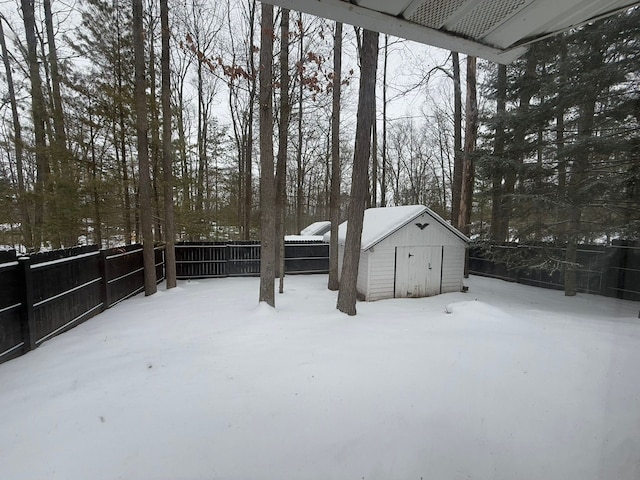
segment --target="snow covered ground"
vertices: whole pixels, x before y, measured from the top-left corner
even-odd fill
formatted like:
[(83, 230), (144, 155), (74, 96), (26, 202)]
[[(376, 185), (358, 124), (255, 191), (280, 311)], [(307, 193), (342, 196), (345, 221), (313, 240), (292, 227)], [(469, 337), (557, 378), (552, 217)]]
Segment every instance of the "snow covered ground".
[(469, 293), (358, 304), (358, 316), (346, 317), (335, 310), (336, 293), (326, 291), (326, 275), (286, 277), (286, 294), (277, 296), (277, 311), (257, 305), (258, 278), (236, 278), (181, 282), (177, 289), (127, 301), (16, 360), (0, 365), (0, 478), (12, 479), (168, 479), (339, 479), (636, 480), (640, 478), (640, 335), (639, 304), (592, 296), (564, 297), (562, 293), (477, 277), (468, 279)]

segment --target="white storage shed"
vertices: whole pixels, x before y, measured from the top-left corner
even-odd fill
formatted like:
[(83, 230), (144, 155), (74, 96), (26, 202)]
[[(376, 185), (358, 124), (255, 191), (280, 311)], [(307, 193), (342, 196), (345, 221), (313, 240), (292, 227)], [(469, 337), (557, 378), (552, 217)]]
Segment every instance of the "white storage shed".
[[(465, 254), (468, 238), (427, 207), (420, 205), (374, 208), (365, 210), (357, 286), (359, 297), (367, 301), (393, 298), (430, 296), (442, 293), (462, 291), (463, 282)], [(339, 269), (342, 269), (347, 222), (340, 224), (338, 243)]]

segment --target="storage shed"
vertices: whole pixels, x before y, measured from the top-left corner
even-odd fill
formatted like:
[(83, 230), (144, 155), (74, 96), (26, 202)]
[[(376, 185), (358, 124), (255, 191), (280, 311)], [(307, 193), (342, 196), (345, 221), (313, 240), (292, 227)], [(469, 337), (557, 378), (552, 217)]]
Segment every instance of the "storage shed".
[[(427, 207), (420, 205), (374, 208), (365, 210), (357, 286), (359, 297), (367, 301), (391, 298), (432, 296), (441, 293), (461, 291), (463, 284), (465, 254), (468, 238)], [(347, 221), (339, 226), (338, 251), (340, 272), (342, 268)]]

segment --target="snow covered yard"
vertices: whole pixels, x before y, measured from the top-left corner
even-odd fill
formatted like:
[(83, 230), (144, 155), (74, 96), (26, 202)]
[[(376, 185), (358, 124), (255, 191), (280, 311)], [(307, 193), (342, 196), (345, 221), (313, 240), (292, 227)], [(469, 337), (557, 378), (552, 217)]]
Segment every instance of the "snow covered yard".
[(586, 295), (566, 299), (561, 293), (472, 276), (466, 283), (471, 291), (428, 298), (359, 303), (357, 318), (346, 317), (335, 310), (336, 293), (326, 291), (326, 275), (286, 277), (286, 294), (277, 296), (277, 311), (257, 305), (258, 278), (232, 278), (180, 283), (178, 289), (129, 300), (16, 360), (0, 365), (0, 477), (8, 479), (226, 479), (372, 479), (637, 480), (640, 476), (640, 304)]

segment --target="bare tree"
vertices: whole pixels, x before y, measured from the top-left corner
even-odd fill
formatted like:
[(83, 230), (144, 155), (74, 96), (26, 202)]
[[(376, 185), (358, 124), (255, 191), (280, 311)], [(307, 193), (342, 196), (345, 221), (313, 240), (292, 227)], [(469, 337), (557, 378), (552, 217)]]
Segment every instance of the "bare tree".
[(471, 56), (467, 56), (467, 64), (466, 83), (467, 91), (465, 125), (465, 135), (464, 150), (462, 170), (462, 189), (460, 199), (460, 210), (458, 220), (458, 229), (462, 231), (465, 235), (469, 235), (470, 231), (470, 224), (472, 205), (473, 183), (474, 178), (472, 157), (475, 146), (477, 129), (478, 113), (476, 87), (476, 57)]
[(52, 223), (51, 236), (56, 246), (63, 245), (67, 247), (77, 244), (80, 213), (78, 193), (74, 180), (72, 156), (67, 144), (67, 139), (61, 93), (61, 78), (53, 25), (53, 19), (50, 0), (43, 0), (48, 47), (52, 101), (51, 110), (53, 121), (53, 136), (51, 144), (51, 161), (55, 163), (55, 208), (56, 217)]
[(330, 244), (330, 265), (328, 283), (328, 289), (334, 291), (339, 289), (338, 252), (338, 229), (340, 221), (340, 197), (341, 175), (340, 152), (340, 109), (342, 58), (342, 22), (336, 22), (334, 35), (333, 82), (333, 95), (331, 126), (331, 179), (330, 212), (331, 229)]
[(143, 244), (143, 255), (145, 295), (151, 295), (156, 293), (157, 287), (156, 283), (155, 260), (153, 237), (153, 223), (151, 203), (151, 183), (149, 165), (148, 138), (148, 124), (146, 98), (144, 36), (142, 0), (133, 0), (134, 59), (135, 65), (135, 98), (137, 145), (139, 169), (140, 218)]
[(34, 248), (39, 249), (43, 240), (43, 234), (45, 195), (45, 189), (49, 182), (50, 166), (46, 147), (45, 122), (46, 116), (45, 103), (42, 88), (42, 83), (37, 55), (37, 42), (35, 24), (34, 0), (21, 0), (27, 45), (27, 56), (31, 88), (32, 114), (34, 127), (36, 167), (35, 202), (34, 231)]
[(163, 128), (162, 133), (162, 156), (164, 187), (165, 246), (165, 273), (167, 289), (174, 288), (176, 284), (175, 239), (174, 206), (173, 187), (174, 183), (172, 163), (171, 140), (171, 110), (170, 91), (171, 87), (170, 56), (169, 42), (170, 38), (168, 0), (160, 0), (161, 32), (162, 49), (161, 54), (161, 95)]
[(348, 224), (345, 243), (343, 265), (337, 303), (337, 308), (348, 315), (356, 315), (357, 280), (365, 206), (368, 195), (368, 169), (371, 144), (371, 132), (375, 114), (374, 105), (379, 33), (367, 30), (363, 30), (360, 54), (361, 70), (353, 170), (351, 190), (351, 196), (348, 213)]
[(300, 37), (299, 40), (299, 66), (298, 118), (297, 126), (298, 134), (296, 160), (296, 231), (300, 232), (303, 227), (304, 185), (304, 172), (302, 156), (303, 144), (303, 103), (304, 81), (304, 71), (302, 67), (304, 63), (304, 33), (302, 11), (299, 15), (298, 25)]
[(259, 76), (260, 126), (260, 199), (261, 233), (260, 288), (259, 301), (275, 307), (274, 283), (275, 275), (275, 231), (276, 215), (273, 140), (273, 107), (272, 103), (273, 81), (273, 53), (274, 17), (272, 5), (262, 4), (260, 65)]
[(276, 235), (278, 246), (278, 251), (277, 255), (278, 261), (279, 293), (283, 293), (284, 289), (285, 263), (285, 243), (284, 239), (285, 231), (286, 197), (286, 170), (290, 111), (289, 90), (289, 23), (290, 17), (288, 9), (282, 9), (281, 16), (281, 33), (280, 68), (281, 72), (280, 79), (280, 107), (279, 140), (276, 174), (276, 204), (277, 212)]
[(26, 195), (26, 191), (24, 178), (23, 155), (23, 142), (21, 133), (21, 129), (14, 85), (12, 71), (3, 28), (3, 22), (7, 20), (0, 14), (0, 46), (5, 68), (9, 99), (11, 105), (14, 139), (14, 143), (16, 163), (17, 187), (19, 208), (21, 217), (20, 221), (24, 245), (30, 251), (33, 247), (33, 241), (31, 227), (31, 222)]
[(385, 33), (384, 40), (384, 53), (382, 95), (383, 95), (382, 102), (382, 150), (381, 155), (382, 159), (381, 174), (381, 201), (380, 206), (385, 207), (387, 203), (386, 193), (387, 185), (387, 84), (388, 62), (389, 53), (388, 50), (389, 42), (388, 44), (389, 35)]
[[(228, 77), (228, 101), (231, 117), (231, 124), (237, 151), (238, 164), (237, 191), (237, 205), (238, 223), (240, 227), (242, 240), (247, 240), (251, 239), (251, 226), (253, 198), (253, 163), (255, 104), (258, 82), (258, 75), (255, 63), (255, 54), (258, 49), (255, 44), (255, 21), (257, 7), (255, 0), (248, 0), (243, 3), (242, 20), (247, 28), (245, 43), (241, 42), (241, 38), (236, 39), (236, 33), (238, 29), (238, 20), (233, 21), (230, 14), (228, 18), (228, 24), (232, 70), (233, 74)], [(239, 48), (237, 44), (243, 44), (243, 49)], [(227, 10), (231, 11), (229, 3)]]
[(451, 222), (454, 226), (458, 226), (458, 220), (460, 212), (460, 200), (462, 188), (462, 105), (461, 82), (459, 56), (458, 52), (452, 52), (454, 92), (454, 166), (451, 190), (452, 194)]

